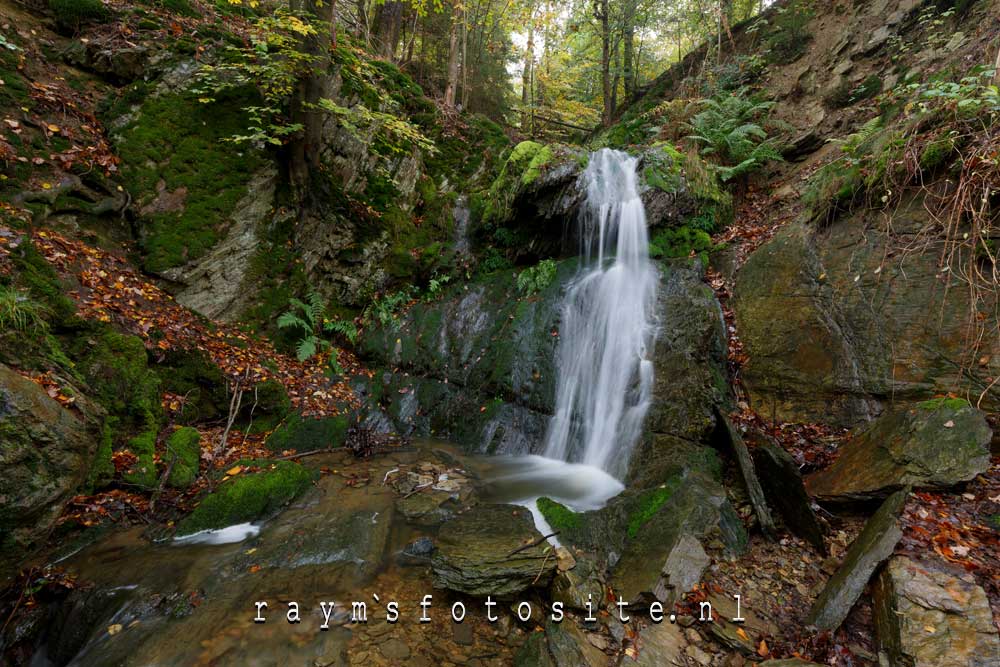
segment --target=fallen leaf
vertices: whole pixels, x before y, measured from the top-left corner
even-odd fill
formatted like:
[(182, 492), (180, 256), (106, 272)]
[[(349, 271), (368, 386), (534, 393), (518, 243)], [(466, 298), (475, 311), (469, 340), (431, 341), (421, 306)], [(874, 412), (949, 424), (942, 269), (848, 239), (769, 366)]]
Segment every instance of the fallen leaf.
[(113, 624), (108, 626), (107, 630), (109, 635), (113, 636), (119, 633), (122, 629), (122, 624)]

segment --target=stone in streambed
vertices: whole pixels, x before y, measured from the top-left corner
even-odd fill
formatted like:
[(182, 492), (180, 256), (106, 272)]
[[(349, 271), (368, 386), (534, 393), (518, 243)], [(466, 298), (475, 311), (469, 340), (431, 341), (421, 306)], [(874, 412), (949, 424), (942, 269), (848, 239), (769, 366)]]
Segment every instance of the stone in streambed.
[[(660, 667), (664, 665), (685, 664), (682, 654), (687, 643), (684, 637), (682, 628), (666, 620), (660, 623), (649, 625), (640, 632), (638, 654), (634, 663), (635, 667)], [(627, 660), (623, 664), (632, 664)]]
[(781, 516), (787, 527), (797, 535), (807, 541), (823, 554), (827, 552), (824, 540), (824, 529), (813, 509), (811, 500), (806, 492), (802, 477), (797, 463), (786, 451), (769, 442), (761, 442), (753, 451), (753, 459), (767, 500)]
[(914, 408), (885, 415), (842, 445), (840, 455), (833, 464), (809, 477), (806, 484), (810, 493), (821, 500), (863, 500), (883, 497), (904, 486), (945, 488), (969, 480), (986, 471), (989, 465), (989, 445), (992, 434), (983, 414), (961, 399), (936, 399), (919, 404)]
[(598, 566), (591, 559), (582, 557), (575, 561), (575, 565), (569, 569), (563, 570), (559, 568), (553, 581), (552, 590), (552, 602), (562, 602), (566, 609), (585, 610), (589, 598), (596, 606), (603, 600), (604, 587), (599, 576), (600, 572)]
[(874, 615), (880, 651), (884, 654), (890, 667), (983, 667), (1000, 664), (1000, 644), (986, 593), (967, 575), (950, 573), (933, 564), (915, 561), (907, 557), (895, 556), (887, 564), (876, 581), (874, 593)]
[(434, 586), (472, 595), (508, 598), (534, 586), (544, 587), (549, 584), (556, 568), (556, 559), (549, 551), (549, 545), (543, 541), (528, 548), (520, 549), (542, 537), (534, 527), (531, 515), (525, 508), (511, 505), (482, 505), (475, 508), (443, 525), (438, 536), (437, 550), (432, 560)]
[(889, 497), (869, 520), (856, 540), (851, 544), (840, 567), (827, 583), (812, 607), (807, 622), (823, 630), (836, 630), (845, 619), (879, 565), (891, 555), (902, 534), (899, 518), (909, 494), (909, 490), (901, 490)]

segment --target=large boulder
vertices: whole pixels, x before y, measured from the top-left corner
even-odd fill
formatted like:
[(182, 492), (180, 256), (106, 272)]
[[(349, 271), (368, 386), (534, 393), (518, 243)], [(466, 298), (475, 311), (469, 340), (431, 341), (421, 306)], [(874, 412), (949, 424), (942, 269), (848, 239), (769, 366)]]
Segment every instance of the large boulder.
[[(938, 252), (894, 252), (863, 209), (819, 229), (798, 221), (782, 228), (773, 239), (754, 251), (737, 274), (732, 301), (741, 338), (749, 360), (741, 376), (753, 400), (764, 412), (789, 421), (820, 421), (852, 427), (881, 413), (888, 402), (908, 404), (952, 391), (978, 396), (1000, 372), (1000, 355), (982, 355), (973, 365), (968, 363), (968, 323), (978, 317), (958, 267), (941, 272)], [(928, 221), (920, 199), (905, 202), (892, 216), (893, 235), (897, 238), (915, 235)], [(996, 309), (995, 294), (983, 294), (985, 301), (977, 304), (981, 316), (989, 322)], [(1000, 408), (997, 391), (986, 392), (982, 408), (989, 413)]]
[(947, 572), (939, 565), (916, 561), (903, 556), (894, 556), (887, 564), (877, 579), (874, 594), (874, 613), (880, 652), (884, 653), (890, 667), (984, 667), (1000, 663), (1000, 642), (986, 594), (968, 574)]
[(861, 500), (882, 497), (903, 486), (926, 487), (948, 487), (960, 482), (970, 480), (988, 469), (990, 458), (989, 446), (992, 434), (983, 414), (962, 399), (939, 399), (917, 404), (915, 408), (893, 412), (878, 419), (840, 447), (840, 456), (827, 468), (811, 475), (807, 480), (807, 490), (820, 500)]
[(527, 453), (542, 442), (555, 401), (557, 332), (564, 285), (575, 275), (575, 261), (560, 263), (553, 282), (534, 295), (522, 295), (517, 289), (515, 271), (498, 272), (469, 285), (453, 288), (437, 301), (416, 303), (399, 321), (390, 321), (365, 333), (360, 346), (370, 365), (396, 371), (375, 374), (368, 388), (368, 404), (389, 418), (394, 429), (406, 434), (444, 436), (471, 448), (492, 453)]
[(85, 480), (97, 450), (98, 438), (89, 430), (87, 422), (51, 398), (41, 386), (23, 377), (7, 366), (0, 364), (0, 469), (4, 470), (0, 478), (0, 583), (13, 575), (18, 564), (40, 545), (61, 513), (65, 503)]
[(522, 507), (510, 505), (481, 505), (444, 524), (439, 532), (436, 551), (432, 560), (434, 586), (474, 596), (493, 596), (497, 598), (512, 598), (531, 587), (545, 587), (550, 583), (556, 568), (556, 559), (546, 551), (549, 547), (535, 528), (529, 511)]
[(752, 453), (754, 463), (767, 501), (777, 510), (787, 527), (798, 536), (806, 540), (820, 552), (825, 554), (824, 528), (812, 506), (812, 502), (806, 491), (798, 465), (790, 454), (771, 442), (758, 442)]
[(909, 490), (901, 490), (889, 497), (868, 521), (861, 533), (850, 546), (839, 568), (827, 582), (810, 610), (808, 622), (823, 630), (836, 630), (844, 620), (879, 566), (891, 555), (902, 535), (899, 519), (909, 494)]

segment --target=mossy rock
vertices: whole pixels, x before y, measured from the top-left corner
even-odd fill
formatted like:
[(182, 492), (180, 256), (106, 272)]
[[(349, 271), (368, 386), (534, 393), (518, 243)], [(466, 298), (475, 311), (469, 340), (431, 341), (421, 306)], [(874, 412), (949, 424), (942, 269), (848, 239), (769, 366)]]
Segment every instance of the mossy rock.
[(186, 488), (193, 483), (198, 473), (200, 454), (200, 434), (196, 429), (189, 427), (182, 427), (170, 435), (166, 442), (166, 450), (163, 456), (168, 466), (173, 461), (173, 467), (166, 483), (175, 488)]
[(124, 473), (123, 478), (126, 483), (146, 489), (153, 489), (157, 482), (157, 472), (154, 458), (156, 443), (156, 431), (149, 431), (140, 434), (128, 441), (127, 448), (138, 460)]
[(90, 490), (96, 490), (104, 487), (114, 479), (115, 469), (112, 459), (113, 449), (113, 430), (117, 420), (113, 417), (108, 417), (102, 426), (100, 439), (97, 450), (88, 475), (87, 484)]
[(204, 352), (193, 350), (171, 350), (166, 353), (162, 360), (154, 368), (161, 381), (163, 391), (185, 397), (182, 408), (177, 418), (182, 425), (225, 417), (228, 410), (227, 382), (222, 372)]
[(288, 451), (305, 451), (334, 448), (343, 445), (349, 425), (348, 417), (342, 415), (332, 417), (312, 418), (293, 414), (276, 430), (269, 436), (265, 444), (270, 451), (277, 453)]
[[(283, 384), (276, 379), (272, 378), (260, 383), (254, 387), (251, 405), (255, 405), (252, 415), (246, 415), (253, 420), (247, 422), (248, 431), (258, 433), (272, 430), (291, 414), (292, 408), (291, 401)], [(250, 410), (250, 406), (245, 406), (246, 410)]]
[(55, 17), (57, 27), (63, 31), (75, 31), (87, 23), (99, 23), (107, 21), (111, 17), (111, 13), (101, 0), (49, 0), (48, 5)]
[(89, 336), (85, 335), (79, 336), (74, 343), (73, 356), (78, 359), (77, 367), (87, 384), (92, 396), (113, 416), (118, 418), (117, 425), (124, 434), (157, 431), (161, 413), (159, 377), (148, 366), (147, 352), (141, 338), (118, 333), (108, 327), (100, 329)]
[(319, 475), (316, 471), (290, 461), (278, 461), (265, 471), (234, 477), (219, 485), (214, 492), (206, 495), (192, 513), (179, 523), (178, 535), (185, 535), (204, 530), (215, 529), (237, 524), (259, 520), (272, 515), (303, 493)]

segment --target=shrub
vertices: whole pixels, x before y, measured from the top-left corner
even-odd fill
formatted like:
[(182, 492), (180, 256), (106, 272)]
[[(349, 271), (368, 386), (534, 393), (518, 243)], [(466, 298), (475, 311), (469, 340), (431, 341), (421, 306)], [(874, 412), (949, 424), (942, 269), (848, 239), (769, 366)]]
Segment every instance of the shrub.
[(551, 259), (547, 259), (539, 262), (536, 266), (523, 270), (518, 276), (516, 281), (518, 290), (524, 295), (530, 295), (536, 293), (549, 286), (555, 278), (557, 270), (557, 266), (555, 261)]

